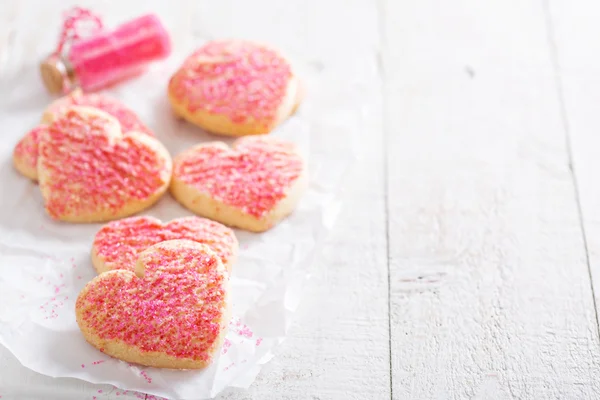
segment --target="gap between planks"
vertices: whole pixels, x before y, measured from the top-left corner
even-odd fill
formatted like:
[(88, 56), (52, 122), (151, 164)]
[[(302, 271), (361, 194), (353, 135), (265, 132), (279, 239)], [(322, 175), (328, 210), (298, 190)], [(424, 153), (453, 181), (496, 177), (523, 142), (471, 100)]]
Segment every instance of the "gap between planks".
[(565, 138), (570, 173), (573, 184), (575, 198), (585, 254), (585, 259), (589, 277), (594, 309), (596, 325), (599, 339), (600, 339), (600, 325), (597, 304), (597, 296), (595, 291), (591, 266), (589, 250), (588, 238), (585, 226), (581, 201), (581, 197), (577, 175), (575, 168), (570, 125), (566, 106), (558, 52), (558, 48), (555, 37), (556, 34), (552, 20), (549, 0), (543, 0), (543, 10), (552, 65), (555, 77), (554, 83), (560, 108), (560, 116), (562, 121)]

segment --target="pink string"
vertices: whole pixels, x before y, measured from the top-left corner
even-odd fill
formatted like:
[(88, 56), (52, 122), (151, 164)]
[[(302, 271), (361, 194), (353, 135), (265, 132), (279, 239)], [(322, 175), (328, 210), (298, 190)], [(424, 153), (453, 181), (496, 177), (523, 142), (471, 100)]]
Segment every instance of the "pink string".
[(79, 7), (75, 7), (63, 13), (63, 23), (57, 47), (54, 54), (61, 54), (65, 46), (73, 41), (86, 37), (88, 37), (101, 31), (104, 27), (100, 16), (87, 9)]

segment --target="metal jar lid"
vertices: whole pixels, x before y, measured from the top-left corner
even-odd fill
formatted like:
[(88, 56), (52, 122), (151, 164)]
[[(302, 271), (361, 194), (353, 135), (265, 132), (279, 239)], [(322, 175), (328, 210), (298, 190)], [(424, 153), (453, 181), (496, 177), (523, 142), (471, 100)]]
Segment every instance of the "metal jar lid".
[(48, 91), (53, 94), (66, 93), (70, 91), (74, 87), (76, 80), (74, 72), (69, 63), (64, 58), (54, 54), (52, 54), (40, 63), (40, 71), (43, 82)]

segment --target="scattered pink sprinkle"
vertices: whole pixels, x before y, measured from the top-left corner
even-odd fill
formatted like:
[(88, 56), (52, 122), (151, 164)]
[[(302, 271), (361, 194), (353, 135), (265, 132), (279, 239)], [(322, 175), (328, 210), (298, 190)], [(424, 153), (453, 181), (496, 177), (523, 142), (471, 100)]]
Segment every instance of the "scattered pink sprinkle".
[(60, 277), (61, 278), (63, 278), (63, 274), (61, 272)]
[(85, 365), (83, 364), (81, 364), (81, 368), (85, 368)]
[(224, 368), (224, 371), (226, 371), (235, 365), (235, 363), (231, 363), (230, 365)]
[(81, 276), (77, 276), (77, 279), (82, 279), (82, 277)]
[(228, 351), (229, 347), (231, 347), (232, 342), (228, 339), (224, 339), (223, 345), (222, 354), (226, 354)]
[(246, 326), (245, 325), (237, 332), (242, 336), (247, 338), (251, 338), (253, 336), (253, 332)]
[(141, 371), (141, 374), (148, 383), (152, 383), (152, 378), (149, 377), (145, 371)]
[(263, 339), (262, 338), (258, 338), (256, 341), (256, 346), (259, 346), (261, 343)]
[(95, 361), (91, 364), (96, 365), (100, 364), (106, 361), (104, 360), (97, 360), (99, 361)]
[(100, 390), (98, 390), (98, 393), (102, 393), (103, 392), (100, 388)]

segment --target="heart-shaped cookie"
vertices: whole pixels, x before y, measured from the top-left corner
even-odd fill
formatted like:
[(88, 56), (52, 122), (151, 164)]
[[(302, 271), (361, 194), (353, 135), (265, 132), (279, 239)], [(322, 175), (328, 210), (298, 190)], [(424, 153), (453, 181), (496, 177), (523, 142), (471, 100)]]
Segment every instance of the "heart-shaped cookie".
[(44, 131), (40, 138), (38, 165), (38, 173), (40, 186), (48, 214), (55, 219), (73, 222), (96, 222), (117, 219), (134, 214), (152, 205), (167, 189), (171, 177), (172, 164), (169, 154), (158, 140), (138, 132), (130, 132), (122, 133), (118, 121), (108, 114), (97, 109), (75, 106), (70, 108)]
[(97, 233), (93, 242), (92, 255), (92, 262), (97, 272), (102, 273), (110, 270), (121, 269), (134, 270), (136, 261), (140, 253), (156, 243), (170, 240), (183, 239), (190, 240), (208, 245), (220, 258), (229, 273), (236, 259), (238, 248), (238, 242), (233, 231), (229, 228), (217, 222), (208, 219), (191, 216), (177, 219), (164, 223), (154, 217), (144, 216), (126, 218), (111, 222), (102, 227)]
[(87, 341), (102, 352), (118, 359), (147, 366), (177, 369), (199, 369), (208, 365), (221, 346), (230, 317), (228, 294), (228, 274), (220, 259), (208, 246), (188, 240), (174, 240), (159, 243), (150, 247), (140, 254), (134, 272), (127, 270), (114, 270), (98, 275), (83, 288), (76, 301), (76, 317), (79, 327)]
[(37, 174), (37, 161), (39, 149), (39, 134), (47, 125), (51, 123), (66, 111), (70, 107), (74, 105), (87, 106), (97, 108), (113, 116), (119, 121), (123, 132), (136, 131), (144, 133), (150, 136), (154, 136), (153, 132), (140, 120), (134, 112), (119, 101), (103, 94), (83, 94), (80, 90), (76, 90), (68, 95), (58, 99), (51, 103), (44, 112), (41, 122), (41, 124), (31, 130), (17, 143), (13, 152), (13, 160), (15, 167), (20, 173), (34, 181), (38, 179)]
[(263, 45), (243, 40), (215, 40), (204, 45), (187, 58), (179, 69), (170, 79), (168, 90), (169, 99), (176, 114), (194, 124), (214, 133), (236, 136), (268, 133), (292, 114), (301, 102), (303, 94), (300, 82), (295, 75), (289, 62), (275, 50)]
[(152, 130), (141, 121), (135, 112), (120, 101), (107, 95), (99, 93), (83, 93), (79, 89), (69, 94), (52, 102), (46, 109), (42, 117), (42, 122), (47, 124), (51, 123), (68, 109), (73, 106), (83, 106), (97, 108), (107, 113), (116, 118), (119, 122), (123, 132), (134, 131), (145, 133), (150, 136), (154, 136)]
[(235, 141), (231, 149), (223, 142), (215, 142), (200, 144), (178, 155), (174, 160), (173, 176), (170, 190), (174, 197), (183, 205), (198, 214), (229, 225), (256, 232), (264, 231), (274, 226), (283, 218), (292, 212), (307, 185), (307, 173), (303, 159), (292, 144), (273, 137), (264, 136), (243, 137)]

